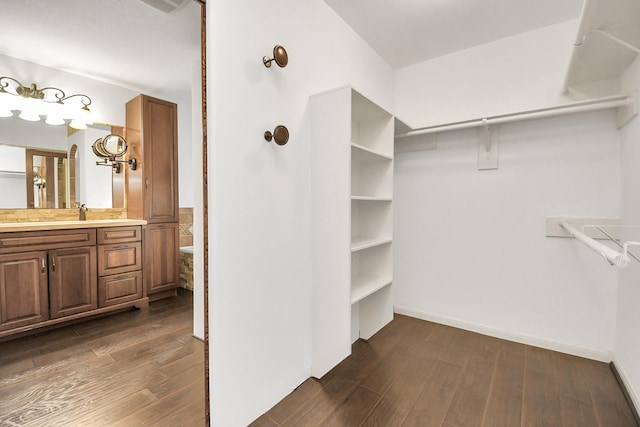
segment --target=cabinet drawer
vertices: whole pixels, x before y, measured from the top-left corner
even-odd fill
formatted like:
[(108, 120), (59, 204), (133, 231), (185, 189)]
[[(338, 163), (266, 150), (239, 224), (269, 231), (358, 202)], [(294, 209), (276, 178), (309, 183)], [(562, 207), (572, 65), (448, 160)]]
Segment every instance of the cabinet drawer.
[(98, 281), (98, 301), (99, 307), (105, 307), (142, 298), (143, 289), (142, 282), (142, 272), (138, 271), (124, 274), (101, 277)]
[(0, 233), (0, 254), (64, 248), (91, 246), (96, 244), (96, 228), (89, 228), (87, 229), (59, 230), (45, 231), (10, 232)]
[(99, 245), (141, 241), (141, 234), (142, 230), (141, 226), (127, 226), (123, 227), (97, 228), (97, 241)]
[(133, 243), (127, 243), (108, 245), (102, 245), (98, 246), (98, 275), (103, 276), (141, 270), (142, 266), (141, 242), (135, 242)]

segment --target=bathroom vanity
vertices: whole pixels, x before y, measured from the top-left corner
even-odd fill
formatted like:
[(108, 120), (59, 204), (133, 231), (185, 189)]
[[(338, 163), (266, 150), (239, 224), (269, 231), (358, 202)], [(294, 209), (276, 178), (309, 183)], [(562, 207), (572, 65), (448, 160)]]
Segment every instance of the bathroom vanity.
[(111, 220), (0, 223), (0, 339), (7, 336), (86, 317), (110, 312), (130, 307), (146, 308), (149, 302), (142, 278), (142, 227), (147, 224), (145, 220), (119, 219)]

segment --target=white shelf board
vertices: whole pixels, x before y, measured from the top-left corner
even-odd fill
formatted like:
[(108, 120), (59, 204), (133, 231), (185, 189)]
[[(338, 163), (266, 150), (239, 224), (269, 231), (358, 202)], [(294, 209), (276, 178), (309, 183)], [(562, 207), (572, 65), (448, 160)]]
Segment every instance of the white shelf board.
[(393, 156), (376, 150), (371, 149), (362, 145), (355, 143), (351, 142), (351, 146), (356, 149), (371, 155), (389, 160), (393, 160)]
[(365, 237), (357, 236), (352, 238), (351, 245), (351, 252), (355, 252), (366, 249), (390, 243), (394, 240), (390, 237)]
[(351, 292), (351, 303), (352, 305), (360, 301), (387, 286), (391, 285), (393, 280), (391, 276), (375, 277), (364, 275), (357, 275), (352, 277)]
[(571, 59), (566, 81), (567, 87), (608, 79), (618, 79), (638, 54), (630, 49), (596, 32), (600, 29), (636, 47), (640, 47), (640, 3), (636, 0), (586, 0), (581, 19), (580, 26)]
[(353, 195), (352, 194), (351, 199), (355, 201), (373, 201), (390, 202), (393, 200), (392, 197), (388, 197), (368, 196), (363, 196)]

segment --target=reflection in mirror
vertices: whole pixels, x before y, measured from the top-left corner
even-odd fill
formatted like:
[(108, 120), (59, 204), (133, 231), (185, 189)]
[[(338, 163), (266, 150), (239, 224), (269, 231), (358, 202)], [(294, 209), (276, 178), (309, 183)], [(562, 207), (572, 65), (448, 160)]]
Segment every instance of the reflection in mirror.
[[(15, 117), (0, 118), (0, 195), (0, 209), (49, 208), (73, 208), (76, 203), (84, 203), (93, 208), (125, 207), (123, 198), (118, 198), (115, 205), (112, 196), (112, 172), (107, 168), (100, 168), (95, 165), (97, 158), (91, 150), (91, 144), (97, 139), (113, 133), (112, 127), (95, 125), (81, 131), (73, 131), (64, 126), (50, 126), (43, 122), (28, 122)], [(60, 159), (60, 165), (55, 167), (45, 161), (43, 165), (37, 164), (36, 175), (45, 180), (39, 181), (40, 187), (33, 187), (33, 167), (28, 167), (27, 163), (30, 159), (33, 165), (34, 158), (27, 156), (27, 149), (58, 153), (53, 159)], [(53, 182), (43, 173), (54, 174)], [(46, 155), (44, 159), (35, 158), (36, 163), (46, 159)], [(54, 194), (53, 189), (65, 191)]]
[(107, 154), (111, 156), (118, 157), (122, 156), (127, 150), (127, 145), (125, 141), (121, 136), (112, 134), (107, 136), (102, 139), (102, 146)]
[(50, 209), (70, 207), (67, 181), (68, 171), (67, 153), (64, 151), (48, 151), (42, 150), (26, 149), (25, 169), (26, 181), (27, 207), (32, 208), (46, 208)]

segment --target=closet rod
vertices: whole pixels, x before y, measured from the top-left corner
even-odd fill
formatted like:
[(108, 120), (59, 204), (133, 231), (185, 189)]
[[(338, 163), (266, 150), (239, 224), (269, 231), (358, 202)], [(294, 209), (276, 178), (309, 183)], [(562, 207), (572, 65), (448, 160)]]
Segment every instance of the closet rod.
[(543, 108), (492, 116), (487, 117), (420, 128), (395, 135), (395, 139), (421, 135), (484, 126), (524, 120), (534, 119), (573, 113), (592, 111), (621, 107), (627, 105), (631, 102), (631, 98), (625, 95), (612, 96), (600, 98)]
[(625, 254), (620, 253), (596, 241), (572, 226), (566, 220), (559, 223), (561, 227), (568, 231), (572, 236), (583, 243), (588, 247), (602, 256), (613, 266), (614, 265), (621, 268), (627, 267), (630, 262), (630, 258)]

